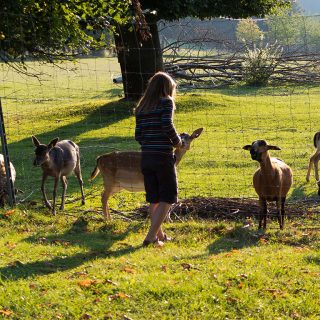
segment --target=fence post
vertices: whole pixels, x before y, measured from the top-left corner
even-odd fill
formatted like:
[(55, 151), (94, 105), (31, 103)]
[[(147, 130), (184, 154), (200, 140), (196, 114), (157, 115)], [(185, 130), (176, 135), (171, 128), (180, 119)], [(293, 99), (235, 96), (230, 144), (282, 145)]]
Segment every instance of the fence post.
[(1, 138), (2, 152), (4, 159), (6, 175), (7, 188), (7, 192), (9, 197), (9, 203), (11, 207), (15, 205), (16, 201), (15, 196), (14, 186), (11, 173), (10, 162), (7, 143), (5, 131), (5, 128), (3, 115), (2, 102), (0, 97), (0, 132)]

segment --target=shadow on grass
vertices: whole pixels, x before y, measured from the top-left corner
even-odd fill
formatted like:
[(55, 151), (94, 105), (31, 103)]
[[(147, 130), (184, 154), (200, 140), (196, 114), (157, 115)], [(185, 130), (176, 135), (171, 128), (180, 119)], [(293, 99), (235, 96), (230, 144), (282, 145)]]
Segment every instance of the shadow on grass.
[(208, 246), (209, 254), (218, 254), (224, 252), (229, 252), (233, 250), (236, 250), (248, 247), (256, 246), (260, 238), (255, 231), (246, 228), (240, 227), (236, 227), (226, 233), (218, 239)]
[(320, 257), (312, 256), (307, 256), (305, 259), (308, 263), (313, 264), (315, 264), (320, 265)]
[(82, 218), (78, 218), (73, 224), (71, 228), (62, 234), (56, 234), (44, 237), (38, 236), (36, 237), (32, 236), (25, 241), (45, 245), (56, 245), (66, 247), (72, 246), (72, 245), (88, 249), (85, 253), (78, 253), (70, 256), (60, 255), (48, 260), (30, 262), (24, 263), (17, 261), (5, 267), (0, 268), (0, 275), (3, 279), (14, 280), (23, 279), (36, 276), (46, 275), (79, 267), (83, 264), (98, 259), (103, 259), (111, 257), (117, 257), (131, 253), (141, 248), (141, 245), (137, 246), (132, 246), (126, 243), (118, 243), (122, 248), (114, 250), (109, 249), (117, 242), (124, 240), (131, 232), (135, 232), (142, 227), (142, 224), (130, 225), (124, 232), (120, 233), (115, 230), (113, 225), (106, 225), (96, 232), (87, 232), (87, 226), (88, 222)]

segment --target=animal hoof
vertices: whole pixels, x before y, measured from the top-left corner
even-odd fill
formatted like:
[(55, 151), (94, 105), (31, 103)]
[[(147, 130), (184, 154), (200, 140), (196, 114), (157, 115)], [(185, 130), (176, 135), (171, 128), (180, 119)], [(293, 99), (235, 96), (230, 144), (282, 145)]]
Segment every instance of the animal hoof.
[(62, 211), (64, 210), (64, 206), (62, 204), (59, 209)]
[(81, 204), (84, 205), (85, 205), (85, 200), (82, 200)]

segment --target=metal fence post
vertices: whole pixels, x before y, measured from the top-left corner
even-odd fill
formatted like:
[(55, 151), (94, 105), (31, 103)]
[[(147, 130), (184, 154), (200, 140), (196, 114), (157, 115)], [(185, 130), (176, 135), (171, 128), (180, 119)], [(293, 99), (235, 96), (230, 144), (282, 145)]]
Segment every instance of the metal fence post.
[(6, 175), (7, 189), (7, 191), (9, 199), (9, 203), (11, 207), (15, 205), (16, 201), (15, 196), (14, 186), (11, 173), (10, 166), (10, 162), (8, 149), (5, 131), (5, 127), (4, 122), (2, 105), (1, 98), (0, 99), (0, 131), (1, 139), (2, 151), (4, 159)]

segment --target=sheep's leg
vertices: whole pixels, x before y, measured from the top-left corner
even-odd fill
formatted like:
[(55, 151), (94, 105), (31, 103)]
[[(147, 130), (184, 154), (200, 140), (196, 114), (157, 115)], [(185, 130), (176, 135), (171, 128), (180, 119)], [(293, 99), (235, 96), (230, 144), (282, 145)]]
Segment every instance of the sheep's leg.
[(61, 176), (61, 182), (63, 187), (62, 198), (61, 203), (60, 210), (64, 210), (65, 200), (66, 193), (67, 187), (67, 180), (65, 176)]
[(285, 211), (285, 205), (286, 197), (282, 197), (281, 200), (281, 224), (280, 228), (282, 231), (284, 227)]
[(267, 204), (266, 199), (262, 198), (259, 198), (260, 207), (259, 222), (259, 229), (261, 229), (262, 225), (262, 221), (263, 223), (263, 228), (266, 229), (266, 225), (267, 211)]
[[(277, 215), (277, 216), (280, 229), (284, 229), (282, 227), (282, 221), (281, 212), (282, 210), (280, 208), (280, 203), (279, 198), (276, 198)], [(281, 205), (282, 203), (282, 198), (281, 200)]]

